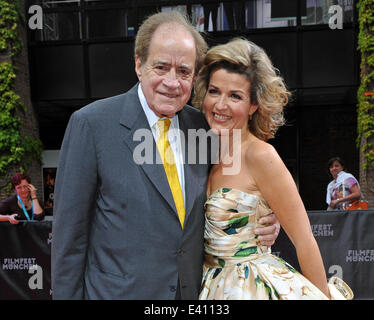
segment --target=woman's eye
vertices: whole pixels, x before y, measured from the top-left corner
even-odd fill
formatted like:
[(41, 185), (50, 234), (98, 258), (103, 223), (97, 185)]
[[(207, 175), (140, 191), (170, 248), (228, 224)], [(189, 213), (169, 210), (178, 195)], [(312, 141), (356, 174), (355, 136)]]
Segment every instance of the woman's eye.
[(209, 89), (208, 92), (210, 94), (216, 94), (218, 91), (215, 89)]

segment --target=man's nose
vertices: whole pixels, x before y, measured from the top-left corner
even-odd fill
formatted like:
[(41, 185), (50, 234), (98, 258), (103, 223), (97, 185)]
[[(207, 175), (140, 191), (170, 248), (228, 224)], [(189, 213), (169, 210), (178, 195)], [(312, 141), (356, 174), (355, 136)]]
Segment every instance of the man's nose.
[(178, 88), (180, 85), (179, 80), (177, 77), (176, 73), (174, 69), (171, 69), (166, 75), (164, 78), (163, 83), (167, 86), (173, 89)]

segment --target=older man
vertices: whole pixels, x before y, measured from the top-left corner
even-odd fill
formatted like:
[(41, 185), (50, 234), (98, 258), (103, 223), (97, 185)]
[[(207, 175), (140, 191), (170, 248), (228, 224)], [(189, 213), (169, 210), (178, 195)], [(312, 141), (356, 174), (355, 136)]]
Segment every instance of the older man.
[[(198, 299), (201, 281), (203, 258), (204, 203), (206, 199), (206, 186), (209, 164), (189, 164), (184, 161), (182, 135), (188, 138), (187, 129), (208, 128), (203, 116), (195, 109), (187, 105), (196, 75), (207, 47), (205, 41), (186, 18), (175, 12), (155, 14), (147, 19), (140, 28), (135, 43), (135, 69), (140, 83), (124, 94), (95, 102), (74, 113), (69, 122), (62, 145), (56, 182), (52, 250), (52, 286), (54, 299)], [(160, 157), (161, 161), (139, 163), (134, 155), (138, 143), (134, 137), (138, 130), (148, 130), (151, 134), (153, 155)], [(264, 228), (262, 233), (268, 234), (266, 239), (272, 243), (277, 234), (272, 227)], [(162, 151), (171, 147), (173, 161), (166, 161)]]

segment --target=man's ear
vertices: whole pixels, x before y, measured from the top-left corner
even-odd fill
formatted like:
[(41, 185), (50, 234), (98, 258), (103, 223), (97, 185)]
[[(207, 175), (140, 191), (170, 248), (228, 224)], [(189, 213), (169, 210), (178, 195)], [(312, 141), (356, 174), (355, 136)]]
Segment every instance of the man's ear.
[(137, 55), (136, 54), (135, 61), (135, 71), (137, 75), (139, 82), (141, 82), (142, 68), (142, 64), (139, 56)]

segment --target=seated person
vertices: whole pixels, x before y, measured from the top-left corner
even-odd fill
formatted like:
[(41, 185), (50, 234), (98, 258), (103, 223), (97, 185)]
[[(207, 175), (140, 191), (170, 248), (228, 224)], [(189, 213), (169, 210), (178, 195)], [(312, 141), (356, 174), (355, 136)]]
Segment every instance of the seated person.
[(13, 224), (17, 224), (19, 220), (43, 220), (44, 216), (43, 210), (36, 196), (36, 189), (31, 183), (30, 177), (25, 174), (17, 173), (12, 177), (11, 182), (16, 194), (9, 197), (0, 203), (0, 221), (8, 221)]

